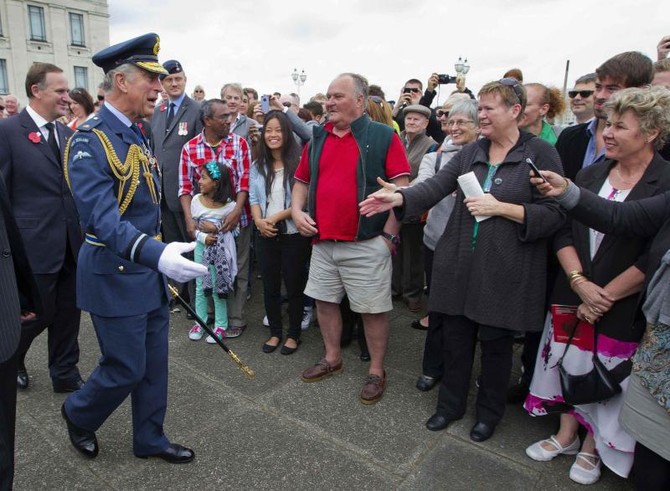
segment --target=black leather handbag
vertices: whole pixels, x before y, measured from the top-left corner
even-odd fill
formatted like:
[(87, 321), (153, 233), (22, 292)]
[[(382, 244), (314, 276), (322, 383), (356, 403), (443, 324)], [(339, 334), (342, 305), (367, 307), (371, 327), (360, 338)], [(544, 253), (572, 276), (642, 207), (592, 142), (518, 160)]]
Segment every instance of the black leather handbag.
[(630, 372), (631, 361), (627, 360), (618, 365), (613, 369), (617, 372), (616, 376), (602, 364), (597, 355), (597, 341), (598, 335), (597, 328), (594, 324), (593, 368), (590, 372), (580, 375), (572, 375), (563, 367), (562, 363), (577, 328), (578, 323), (573, 328), (563, 354), (557, 363), (558, 367), (563, 398), (567, 404), (576, 405), (588, 404), (606, 400), (620, 393), (622, 389), (618, 380), (620, 373)]

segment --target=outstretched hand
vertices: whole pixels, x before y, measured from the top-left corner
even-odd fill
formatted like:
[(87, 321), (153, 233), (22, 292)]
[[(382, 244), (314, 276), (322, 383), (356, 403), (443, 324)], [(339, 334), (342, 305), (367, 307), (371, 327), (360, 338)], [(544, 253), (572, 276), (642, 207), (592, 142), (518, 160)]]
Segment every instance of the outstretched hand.
[(360, 213), (367, 217), (387, 211), (393, 208), (402, 206), (404, 199), (401, 193), (397, 193), (398, 188), (395, 184), (386, 182), (377, 176), (377, 181), (383, 188), (371, 194), (363, 201), (359, 203)]
[(540, 170), (541, 173), (545, 180), (534, 176), (531, 170), (530, 173), (531, 176), (530, 181), (538, 190), (542, 194), (546, 196), (555, 197), (561, 196), (567, 189), (568, 185), (567, 179), (560, 175), (554, 172), (546, 170)]

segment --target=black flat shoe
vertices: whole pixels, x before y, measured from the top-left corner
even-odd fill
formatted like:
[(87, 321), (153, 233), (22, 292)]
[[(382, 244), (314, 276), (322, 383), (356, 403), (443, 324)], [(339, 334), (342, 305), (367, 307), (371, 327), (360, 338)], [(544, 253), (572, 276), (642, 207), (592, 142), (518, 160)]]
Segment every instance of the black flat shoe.
[(61, 413), (67, 425), (68, 432), (70, 441), (75, 448), (77, 450), (85, 456), (89, 458), (94, 458), (98, 455), (99, 449), (95, 432), (82, 429), (75, 425), (68, 417), (63, 403), (61, 409)]
[(435, 387), (440, 380), (441, 379), (437, 378), (422, 374), (417, 380), (416, 384), (416, 388), (421, 391), (425, 392), (429, 391)]
[(296, 352), (301, 343), (301, 340), (296, 340), (296, 347), (292, 348), (288, 347), (284, 344), (280, 350), (280, 354), (285, 355), (290, 355)]
[(151, 457), (161, 458), (167, 462), (177, 464), (188, 463), (194, 460), (195, 455), (193, 450), (178, 444), (171, 444), (163, 451), (155, 454), (143, 455), (136, 455), (136, 457), (144, 459)]
[(418, 320), (413, 320), (410, 325), (413, 329), (425, 331), (428, 329), (428, 326), (424, 326), (424, 325), (420, 323), (420, 319), (416, 319)]
[(470, 435), (471, 440), (478, 442), (482, 442), (489, 439), (493, 435), (495, 430), (495, 426), (491, 425), (481, 422), (477, 422), (471, 430)]
[(267, 354), (274, 352), (279, 346), (281, 343), (281, 338), (279, 338), (277, 345), (271, 345), (267, 343), (267, 342), (263, 344), (262, 349), (263, 352)]
[(75, 391), (81, 388), (84, 384), (84, 380), (80, 376), (76, 379), (64, 380), (52, 380), (53, 390), (56, 393), (70, 393)]
[(360, 360), (364, 362), (368, 362), (372, 360), (368, 351), (362, 351), (359, 356)]
[(432, 431), (439, 431), (444, 429), (456, 419), (451, 419), (436, 413), (427, 420), (426, 424), (426, 428)]
[(30, 383), (29, 378), (27, 371), (24, 367), (20, 367), (17, 371), (17, 386), (19, 389), (24, 390), (28, 388)]

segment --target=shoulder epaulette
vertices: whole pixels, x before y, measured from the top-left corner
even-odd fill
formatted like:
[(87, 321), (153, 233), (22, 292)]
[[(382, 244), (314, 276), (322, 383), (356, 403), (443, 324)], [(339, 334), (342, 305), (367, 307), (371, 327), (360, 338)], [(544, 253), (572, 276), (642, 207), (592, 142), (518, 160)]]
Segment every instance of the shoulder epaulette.
[(102, 121), (100, 117), (96, 115), (86, 121), (78, 126), (77, 129), (79, 131), (90, 131), (94, 128), (98, 126)]

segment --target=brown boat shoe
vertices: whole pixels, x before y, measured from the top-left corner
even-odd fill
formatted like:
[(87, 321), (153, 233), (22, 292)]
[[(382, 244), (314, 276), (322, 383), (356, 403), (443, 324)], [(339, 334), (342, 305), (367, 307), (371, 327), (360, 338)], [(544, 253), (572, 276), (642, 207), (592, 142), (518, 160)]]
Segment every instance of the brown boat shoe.
[(302, 376), (303, 382), (315, 382), (323, 380), (323, 379), (338, 373), (342, 371), (342, 360), (340, 360), (338, 364), (332, 365), (324, 358), (319, 361), (319, 362), (303, 371)]
[(362, 403), (368, 405), (374, 404), (381, 399), (384, 393), (386, 382), (385, 370), (382, 377), (372, 374), (368, 374), (360, 393), (359, 398)]

